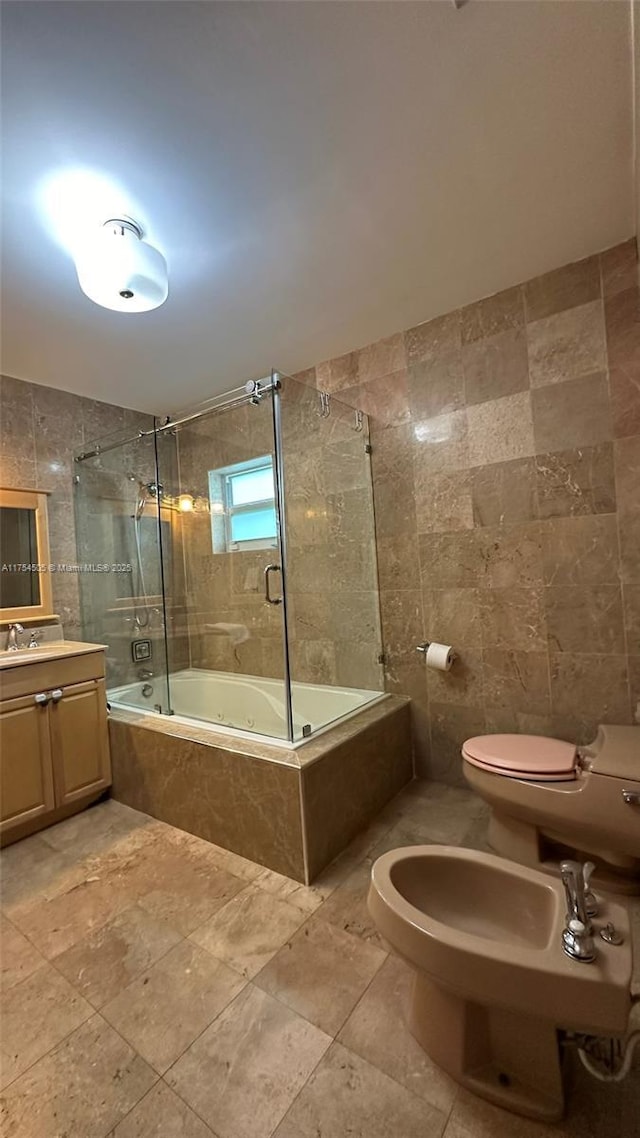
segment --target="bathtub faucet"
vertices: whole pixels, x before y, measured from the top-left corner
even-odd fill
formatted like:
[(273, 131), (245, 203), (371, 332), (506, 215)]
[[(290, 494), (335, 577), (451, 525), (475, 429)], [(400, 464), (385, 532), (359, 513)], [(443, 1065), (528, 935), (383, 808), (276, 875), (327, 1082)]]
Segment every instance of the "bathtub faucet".
[(595, 899), (588, 887), (590, 878), (594, 868), (593, 863), (588, 862), (583, 865), (576, 861), (563, 861), (560, 868), (562, 881), (565, 889), (567, 904), (566, 926), (563, 931), (562, 940), (564, 952), (573, 959), (583, 962), (592, 962), (596, 955), (592, 933), (591, 916), (595, 915), (594, 906)]

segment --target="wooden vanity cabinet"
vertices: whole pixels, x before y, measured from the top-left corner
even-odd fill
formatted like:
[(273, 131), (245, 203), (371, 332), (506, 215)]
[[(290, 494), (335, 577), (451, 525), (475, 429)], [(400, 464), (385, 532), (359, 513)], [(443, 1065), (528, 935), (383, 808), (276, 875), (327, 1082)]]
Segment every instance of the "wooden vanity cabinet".
[(47, 662), (37, 662), (3, 670), (0, 682), (3, 697), (0, 701), (0, 839), (3, 844), (48, 825), (82, 808), (101, 795), (111, 782), (103, 653), (98, 652)]

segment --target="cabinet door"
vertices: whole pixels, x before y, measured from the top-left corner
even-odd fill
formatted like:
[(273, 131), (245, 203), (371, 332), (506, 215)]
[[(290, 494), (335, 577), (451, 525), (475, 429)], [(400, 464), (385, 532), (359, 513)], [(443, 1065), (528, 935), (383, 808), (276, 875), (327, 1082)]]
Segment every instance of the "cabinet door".
[(54, 795), (48, 709), (45, 695), (41, 692), (41, 702), (37, 702), (34, 694), (0, 702), (0, 830), (4, 832), (19, 824), (45, 814), (54, 808)]
[(50, 718), (54, 776), (56, 792), (56, 804), (60, 806), (110, 785), (111, 778), (106, 709), (106, 694), (104, 680), (95, 680), (65, 687), (60, 696), (55, 688), (51, 694)]

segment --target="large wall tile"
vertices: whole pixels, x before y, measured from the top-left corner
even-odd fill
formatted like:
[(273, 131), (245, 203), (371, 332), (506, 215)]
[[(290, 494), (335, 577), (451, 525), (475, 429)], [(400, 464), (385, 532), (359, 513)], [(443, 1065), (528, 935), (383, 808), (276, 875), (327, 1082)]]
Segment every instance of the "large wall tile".
[(358, 353), (358, 383), (365, 383), (404, 369), (406, 365), (406, 353), (403, 333), (398, 333), (378, 341), (373, 344), (361, 349)]
[(467, 405), (493, 400), (525, 390), (529, 387), (527, 344), (524, 330), (518, 328), (499, 333), (493, 336), (474, 341), (463, 348), (462, 357), (464, 376), (464, 394)]
[(410, 416), (409, 405), (409, 389), (406, 369), (398, 371), (352, 387), (339, 389), (339, 399), (348, 405), (376, 418), (378, 424), (384, 426), (396, 426), (408, 420)]
[(553, 717), (562, 735), (575, 742), (584, 743), (594, 739), (598, 722), (625, 724), (630, 722), (630, 707), (627, 662), (623, 655), (579, 655), (568, 653), (556, 654), (552, 653), (550, 659), (551, 694)]
[(627, 636), (627, 649), (630, 655), (640, 656), (640, 584), (628, 584), (623, 587), (623, 602), (625, 617), (625, 624)]
[(544, 564), (544, 584), (549, 585), (579, 585), (617, 583), (619, 579), (619, 557), (617, 519), (614, 514), (551, 519), (542, 525), (542, 541)]
[(432, 703), (443, 704), (448, 703), (483, 708), (483, 681), (482, 654), (479, 649), (472, 649), (463, 644), (449, 672), (443, 672), (427, 669), (427, 684), (429, 699)]
[(464, 388), (460, 347), (460, 332), (458, 314), (453, 313), (413, 328), (405, 333), (406, 352), (408, 365), (408, 382), (409, 404), (413, 420), (425, 419), (457, 409), (464, 405)]
[(379, 586), (381, 591), (388, 589), (408, 589), (420, 587), (420, 575), (417, 533), (408, 533), (402, 536), (380, 537), (377, 543), (378, 567)]
[(459, 350), (454, 350), (432, 361), (409, 365), (407, 379), (409, 408), (413, 420), (427, 418), (447, 413), (458, 409), (464, 405), (464, 383), (461, 358)]
[(616, 513), (616, 496), (613, 447), (611, 441), (592, 446), (585, 446), (549, 453), (538, 454), (535, 460), (538, 509), (540, 518), (544, 518)]
[(535, 460), (532, 456), (506, 462), (477, 467), (471, 470), (471, 482), (474, 523), (478, 526), (489, 526), (503, 524), (515, 524), (532, 520), (537, 517), (536, 485), (537, 481)]
[(482, 708), (475, 706), (463, 706), (459, 704), (435, 703), (430, 704), (431, 728), (431, 770), (433, 778), (460, 786), (466, 785), (462, 768), (461, 748), (466, 739), (485, 733), (485, 717)]
[(480, 590), (473, 588), (426, 588), (423, 592), (423, 603), (425, 635), (428, 640), (469, 648), (480, 647), (482, 642), (482, 633), (480, 603)]
[(446, 532), (473, 528), (474, 524), (470, 475), (470, 471), (455, 471), (439, 474), (432, 473), (420, 467), (416, 473), (416, 516), (418, 533), (429, 532)]
[(637, 286), (616, 293), (605, 301), (605, 311), (614, 432), (615, 436), (627, 436), (640, 433), (640, 290)]
[(316, 369), (316, 384), (319, 390), (331, 393), (355, 386), (358, 381), (358, 352), (353, 351), (320, 364)]
[(533, 454), (535, 450), (530, 399), (528, 391), (468, 407), (469, 466), (478, 466), (520, 458)]
[(509, 330), (524, 327), (524, 312), (523, 293), (521, 287), (515, 287), (482, 299), (463, 308), (460, 313), (461, 340), (464, 345), (485, 337), (490, 337)]
[(548, 658), (546, 651), (530, 652), (485, 648), (483, 652), (483, 677), (485, 706), (493, 713), (500, 712), (509, 713), (513, 720), (519, 712), (544, 717), (551, 712)]
[(615, 443), (614, 452), (616, 485), (622, 580), (629, 583), (640, 583), (640, 434), (631, 438), (620, 439)]
[(611, 414), (607, 378), (605, 372), (597, 372), (591, 375), (561, 383), (536, 389), (531, 392), (535, 449), (538, 454), (553, 451), (560, 451), (576, 447), (591, 446), (612, 439)]
[(620, 654), (625, 652), (625, 640), (623, 620), (621, 590), (619, 585), (555, 586), (545, 588), (545, 599), (550, 651), (554, 652)]
[(577, 378), (606, 367), (606, 356), (603, 309), (602, 302), (598, 300), (589, 304), (568, 310), (527, 325), (531, 387), (538, 387)]
[(540, 652), (546, 648), (546, 623), (542, 587), (510, 587), (485, 590), (481, 598), (482, 614), (482, 631), (484, 648), (493, 648)]
[(541, 533), (540, 524), (531, 521), (528, 525), (488, 527), (484, 528), (478, 536), (482, 546), (484, 566), (484, 583), (492, 588), (504, 588), (517, 585), (524, 586), (542, 584), (543, 576)]
[(524, 291), (527, 321), (536, 321), (574, 307), (583, 305), (600, 297), (600, 275), (597, 255), (584, 260), (573, 263), (533, 279), (525, 284)]
[(424, 323), (406, 331), (404, 336), (407, 364), (412, 365), (437, 360), (459, 349), (461, 340), (459, 313), (454, 312)]
[(628, 657), (631, 704), (631, 718), (634, 723), (640, 724), (640, 655), (636, 656), (632, 655)]
[(459, 410), (427, 419), (413, 421), (411, 432), (416, 480), (423, 476), (450, 470), (462, 470), (469, 466), (467, 414), (465, 410)]
[(372, 425), (372, 471), (374, 487), (374, 500), (376, 531), (378, 537), (398, 536), (404, 533), (416, 533), (413, 454), (413, 430), (411, 426), (378, 429), (374, 421)]
[(461, 588), (471, 587), (481, 583), (483, 567), (482, 551), (479, 543), (477, 529), (453, 533), (425, 534), (419, 536), (419, 551), (422, 587), (446, 588), (450, 587)]
[(424, 640), (421, 593), (417, 590), (403, 590), (401, 591), (383, 591), (380, 595), (380, 602), (384, 649), (390, 661), (415, 657), (416, 645)]

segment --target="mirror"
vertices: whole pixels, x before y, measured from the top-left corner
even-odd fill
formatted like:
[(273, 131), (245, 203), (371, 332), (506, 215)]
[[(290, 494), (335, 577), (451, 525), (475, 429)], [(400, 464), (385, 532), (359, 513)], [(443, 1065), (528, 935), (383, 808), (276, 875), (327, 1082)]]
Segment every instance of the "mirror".
[(41, 619), (53, 616), (52, 606), (47, 517), (47, 496), (44, 492), (0, 489), (0, 621)]

